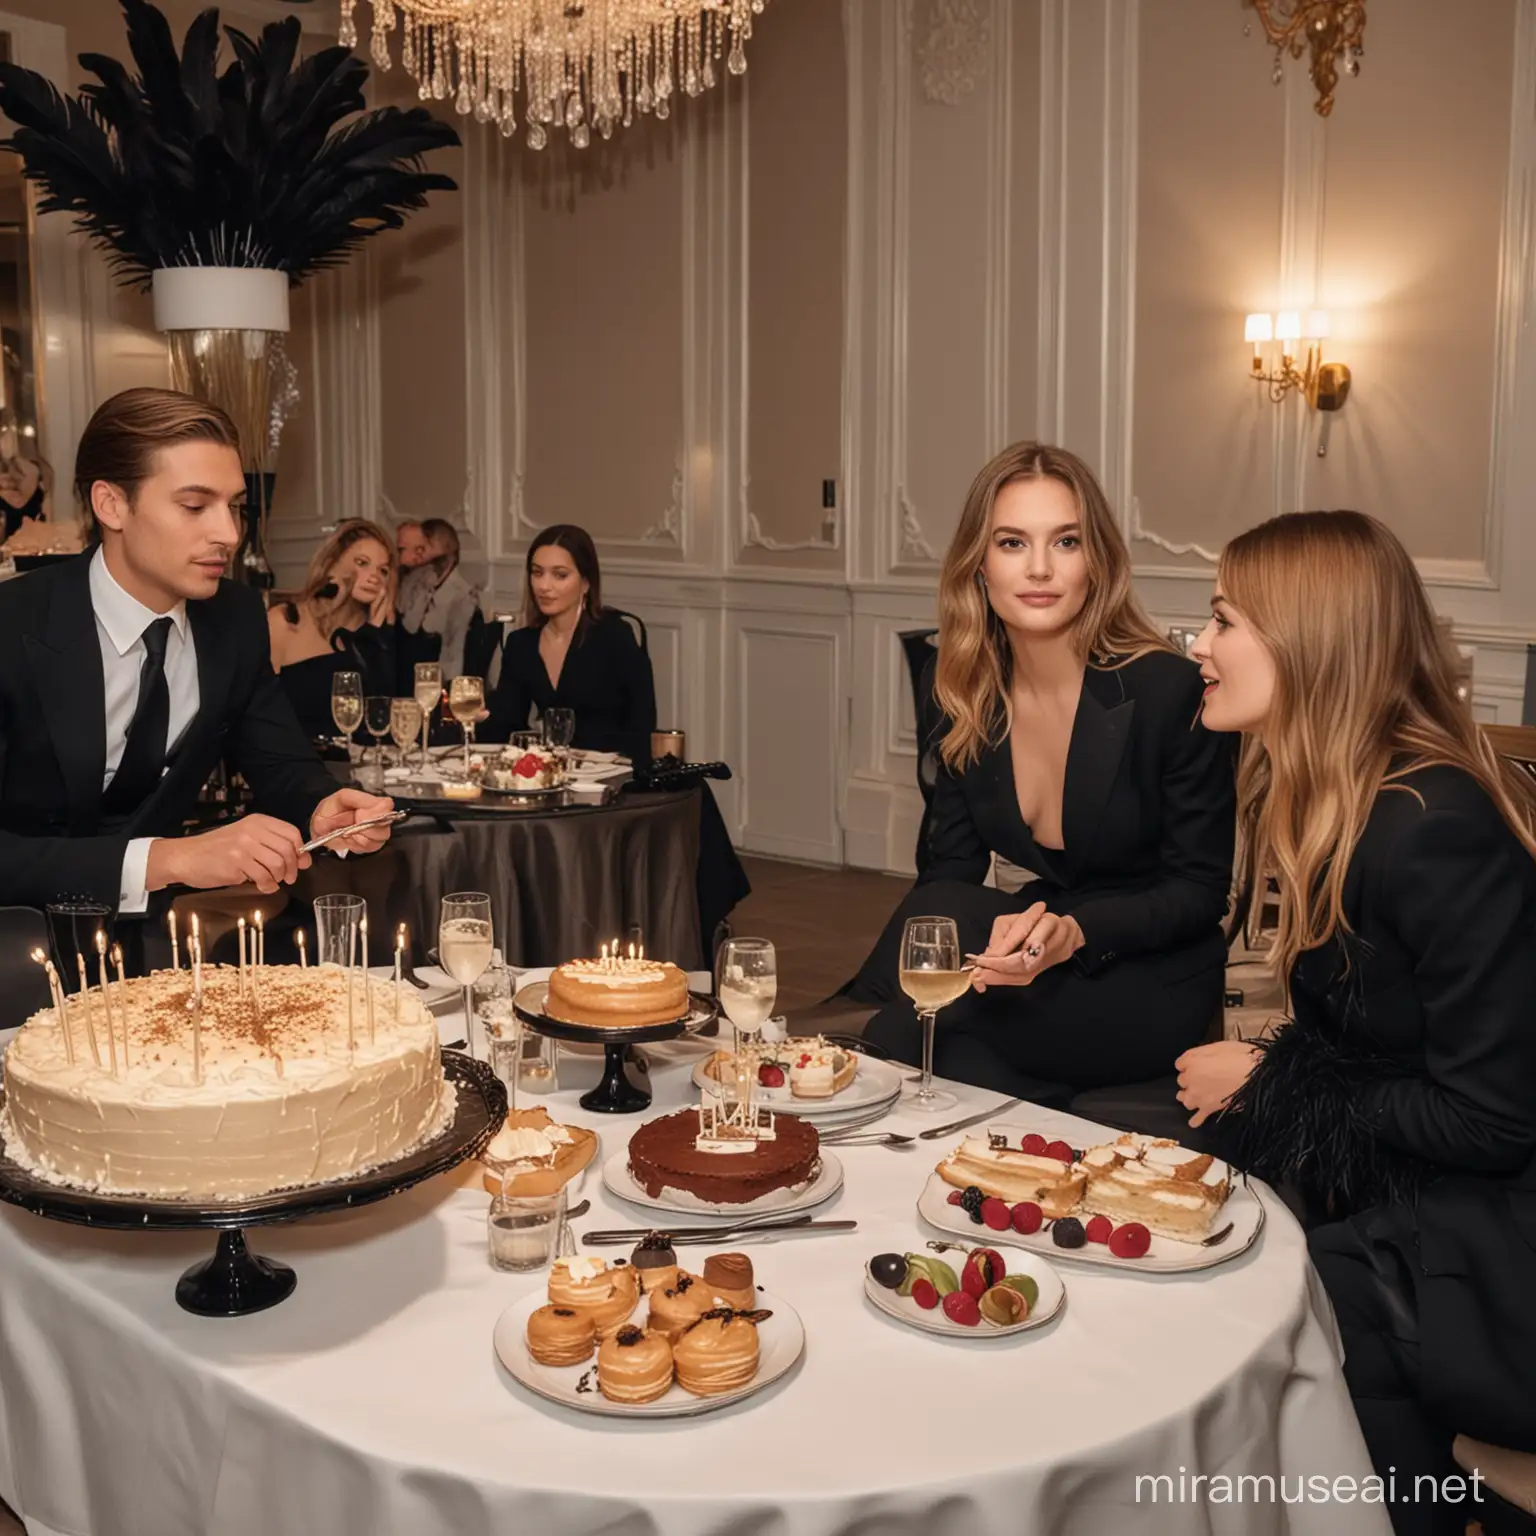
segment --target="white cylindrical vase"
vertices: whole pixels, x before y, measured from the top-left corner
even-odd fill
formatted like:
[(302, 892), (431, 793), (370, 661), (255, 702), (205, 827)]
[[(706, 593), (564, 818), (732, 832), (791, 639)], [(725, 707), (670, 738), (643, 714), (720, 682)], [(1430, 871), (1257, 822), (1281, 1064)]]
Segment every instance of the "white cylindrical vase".
[(159, 331), (239, 330), (286, 332), (290, 329), (288, 274), (276, 269), (237, 267), (189, 266), (157, 269), (153, 274), (154, 324)]

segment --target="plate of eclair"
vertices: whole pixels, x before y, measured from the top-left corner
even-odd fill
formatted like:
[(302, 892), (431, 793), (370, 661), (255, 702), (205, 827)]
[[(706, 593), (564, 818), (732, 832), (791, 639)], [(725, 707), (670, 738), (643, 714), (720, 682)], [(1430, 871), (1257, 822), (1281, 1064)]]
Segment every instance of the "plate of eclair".
[(667, 1233), (648, 1233), (629, 1258), (612, 1261), (587, 1255), (555, 1259), (546, 1286), (508, 1308), (497, 1321), (492, 1342), (500, 1362), (519, 1383), (541, 1397), (583, 1412), (624, 1417), (677, 1417), (707, 1413), (757, 1393), (790, 1370), (804, 1351), (804, 1328), (795, 1309), (758, 1286), (751, 1258), (739, 1252), (710, 1255), (697, 1273), (681, 1268)]

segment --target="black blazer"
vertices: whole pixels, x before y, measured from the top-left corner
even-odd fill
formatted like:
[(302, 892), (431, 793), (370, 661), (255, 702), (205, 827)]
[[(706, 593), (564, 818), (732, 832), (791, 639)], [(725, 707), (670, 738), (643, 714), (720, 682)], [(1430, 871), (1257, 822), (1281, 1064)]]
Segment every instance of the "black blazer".
[(1460, 769), (1420, 769), (1378, 795), (1349, 865), (1343, 897), (1349, 933), (1301, 956), (1291, 975), (1292, 1020), (1279, 1030), (1222, 1124), (1245, 1165), (1269, 1179), (1290, 1179), (1335, 1217), (1373, 1207), (1419, 1251), (1418, 1296), (1424, 1395), (1449, 1428), (1519, 1448), (1536, 1449), (1536, 1157), (1536, 864), (1481, 788)]
[(251, 784), (258, 809), (306, 830), (314, 808), (338, 786), (306, 741), (272, 670), (265, 614), (258, 593), (224, 580), (214, 598), (187, 603), (197, 658), (200, 704), (158, 787), (132, 815), (117, 824), (104, 817), (102, 806), (106, 751), (103, 667), (87, 578), (91, 552), (0, 585), (0, 902), (34, 905), (70, 898), (117, 904), (125, 845), (136, 836), (177, 836), (214, 764), (225, 757)]
[(528, 626), (512, 631), (504, 645), (500, 677), (488, 704), (490, 715), (477, 734), (487, 741), (506, 741), (509, 733), (526, 728), (533, 704), (542, 712), (552, 707), (571, 708), (575, 715), (574, 745), (591, 750), (621, 752), (639, 766), (650, 762), (650, 734), (656, 727), (657, 713), (652, 665), (625, 621), (611, 610), (595, 620), (584, 622), (573, 637), (557, 687), (552, 686), (538, 647), (540, 629)]
[(1043, 878), (1037, 899), (1076, 918), (1087, 941), (1074, 960), (1089, 975), (1122, 956), (1171, 952), (1217, 936), (1229, 897), (1235, 836), (1234, 737), (1208, 732), (1198, 720), (1202, 685), (1196, 665), (1170, 652), (1151, 652), (1118, 668), (1087, 667), (1071, 736), (1065, 774), (1062, 854), (1040, 848), (1019, 811), (1009, 742), (1006, 736), (958, 775), (940, 765), (932, 806), (927, 864), (919, 883), (951, 878), (980, 884), (994, 852)]

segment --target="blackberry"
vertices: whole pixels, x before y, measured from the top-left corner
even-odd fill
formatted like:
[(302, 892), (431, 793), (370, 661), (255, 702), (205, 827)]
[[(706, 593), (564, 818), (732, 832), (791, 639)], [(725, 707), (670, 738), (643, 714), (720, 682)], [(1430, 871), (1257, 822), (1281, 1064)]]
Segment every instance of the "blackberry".
[(981, 1210), (986, 1196), (977, 1186), (969, 1186), (962, 1193), (960, 1203), (962, 1209), (966, 1211), (973, 1223), (980, 1225), (983, 1221)]
[(1073, 1216), (1055, 1220), (1051, 1228), (1053, 1242), (1059, 1247), (1073, 1249), (1083, 1247), (1086, 1241), (1086, 1233), (1082, 1222)]

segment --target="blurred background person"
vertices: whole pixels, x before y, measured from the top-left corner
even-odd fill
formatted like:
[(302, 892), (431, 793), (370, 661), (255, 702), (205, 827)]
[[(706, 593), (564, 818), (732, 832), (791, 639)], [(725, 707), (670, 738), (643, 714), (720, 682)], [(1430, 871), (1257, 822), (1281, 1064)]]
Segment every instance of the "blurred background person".
[(461, 565), (461, 536), (451, 523), (434, 517), (420, 524), (428, 558), (405, 573), (400, 589), (400, 626), (409, 636), (434, 635), (440, 640), (437, 656), (445, 682), (464, 672), (466, 643), (479, 612), (479, 592)]
[(3, 526), (0, 530), (0, 541), (10, 537), (20, 526), (24, 519), (43, 520), (50, 514), (51, 472), (45, 461), (19, 455), (0, 462), (0, 514), (3, 518)]
[(398, 570), (403, 573), (423, 565), (431, 556), (427, 538), (420, 520), (407, 520), (398, 525), (396, 531), (396, 543)]

